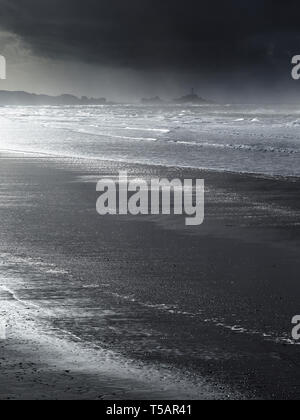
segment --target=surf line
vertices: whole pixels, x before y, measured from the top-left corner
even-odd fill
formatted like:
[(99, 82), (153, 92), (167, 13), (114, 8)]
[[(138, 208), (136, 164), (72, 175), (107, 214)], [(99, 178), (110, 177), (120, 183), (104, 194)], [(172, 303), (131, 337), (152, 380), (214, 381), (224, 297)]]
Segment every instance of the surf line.
[(12, 298), (14, 300), (25, 306), (29, 306), (39, 310), (41, 309), (39, 306), (27, 301), (19, 299), (14, 291), (13, 291), (6, 286), (2, 285), (0, 285), (0, 291), (2, 288), (2, 291), (7, 292)]

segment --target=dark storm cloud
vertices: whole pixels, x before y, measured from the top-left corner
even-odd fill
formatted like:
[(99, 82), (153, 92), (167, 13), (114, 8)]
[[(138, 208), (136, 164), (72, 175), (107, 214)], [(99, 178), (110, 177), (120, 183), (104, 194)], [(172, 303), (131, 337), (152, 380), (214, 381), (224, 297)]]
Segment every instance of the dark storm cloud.
[(119, 67), (189, 70), (199, 69), (219, 72), (254, 66), (266, 70), (295, 54), (300, 44), (298, 15), (300, 10), (299, 1), (253, 0), (184, 0), (46, 0), (0, 0), (0, 27), (18, 34), (39, 55), (60, 58), (72, 58), (87, 62), (113, 65)]

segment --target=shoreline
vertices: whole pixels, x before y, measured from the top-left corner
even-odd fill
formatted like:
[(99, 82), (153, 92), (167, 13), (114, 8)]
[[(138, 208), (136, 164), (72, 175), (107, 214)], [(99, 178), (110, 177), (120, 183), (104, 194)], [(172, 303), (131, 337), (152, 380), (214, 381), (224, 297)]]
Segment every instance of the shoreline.
[[(173, 390), (171, 386), (176, 358), (168, 358), (169, 368), (165, 371), (153, 370), (152, 374), (141, 368), (134, 370), (131, 366), (143, 365), (140, 354), (136, 360), (128, 349), (129, 359), (133, 360), (128, 373), (121, 363), (112, 362), (105, 372), (99, 367), (88, 373), (82, 368), (73, 372), (74, 364), (83, 362), (79, 344), (73, 343), (72, 361), (64, 361), (60, 367), (47, 360), (56, 360), (59, 353), (51, 353), (49, 341), (43, 346), (34, 334), (19, 340), (16, 336), (6, 342), (0, 342), (0, 356), (3, 379), (0, 398), (60, 398), (62, 391), (69, 398), (93, 399), (118, 397), (144, 399), (149, 394), (149, 399), (187, 398), (214, 399), (243, 399), (247, 394), (258, 399), (265, 395), (265, 391), (260, 393), (256, 383), (276, 377), (271, 368), (276, 359), (281, 366), (284, 380), (290, 380), (289, 360), (298, 361), (296, 346), (265, 341), (251, 332), (263, 328), (265, 322), (271, 322), (270, 314), (264, 308), (259, 317), (251, 315), (253, 303), (262, 309), (270, 287), (283, 293), (280, 278), (286, 268), (286, 255), (293, 265), (287, 273), (290, 277), (283, 303), (297, 307), (290, 295), (292, 285), (296, 287), (296, 263), (300, 218), (299, 214), (300, 204), (297, 181), (254, 179), (250, 176), (214, 173), (201, 171), (106, 162), (87, 168), (76, 160), (51, 160), (2, 155), (0, 151), (2, 189), (0, 193), (0, 210), (3, 226), (2, 271), (21, 300), (54, 312), (55, 316), (46, 320), (53, 323), (61, 310), (62, 298), (46, 301), (49, 287), (64, 278), (77, 276), (76, 264), (80, 264), (80, 277), (94, 284), (91, 263), (105, 278), (102, 292), (109, 309), (130, 306), (130, 312), (151, 315), (156, 329), (156, 317), (172, 332), (179, 320), (192, 335), (196, 326), (209, 347), (198, 350), (203, 359), (193, 356), (195, 342), (186, 353), (198, 363), (203, 375), (203, 385), (196, 393), (191, 380), (186, 394), (186, 385)], [(125, 218), (121, 220), (107, 218), (104, 224), (94, 213), (95, 191), (91, 178), (116, 174), (120, 166), (128, 168), (133, 176), (190, 176), (205, 175), (208, 188), (207, 219), (204, 227), (190, 231), (183, 226), (180, 219), (171, 218)], [(155, 299), (151, 304), (144, 300), (140, 285), (146, 272), (149, 284), (155, 285), (158, 272), (164, 281), (174, 278), (174, 294), (178, 280), (183, 292), (191, 301), (189, 310), (166, 303), (164, 307)], [(242, 360), (250, 355), (252, 346), (266, 363), (266, 370), (249, 378), (250, 386), (243, 389), (241, 378), (236, 377), (239, 368), (242, 373), (247, 367)], [(241, 305), (246, 303), (244, 295), (248, 291), (252, 304), (245, 306), (245, 320), (239, 325), (222, 318), (237, 310), (235, 300), (241, 298)], [(265, 267), (266, 289), (255, 291), (260, 279), (253, 278), (251, 265), (255, 259), (258, 269)], [(6, 294), (2, 308), (10, 306), (31, 324), (28, 308), (21, 308)], [(158, 262), (151, 257), (148, 267), (142, 269), (134, 260), (146, 261), (156, 249), (164, 254)], [(113, 234), (127, 239), (128, 251), (109, 240)], [(204, 316), (200, 326), (194, 307), (198, 293)], [(283, 318), (275, 333), (275, 342), (281, 330), (287, 332)], [(107, 315), (104, 310), (104, 319), (108, 327), (116, 315)], [(217, 302), (220, 307), (206, 307), (205, 299)], [(282, 308), (276, 298), (271, 298), (271, 308)], [(231, 284), (231, 277), (235, 282), (243, 272), (245, 277), (239, 285)], [(146, 237), (145, 250), (139, 244), (141, 235)], [(123, 262), (118, 253), (122, 250), (128, 254)], [(118, 354), (118, 345), (113, 343), (112, 354)], [(111, 380), (110, 372), (124, 373)], [(237, 258), (235, 265), (227, 263), (227, 258)], [(221, 279), (218, 271), (227, 273), (228, 279)], [(89, 384), (85, 389), (81, 388), (82, 377)], [(191, 256), (181, 247), (187, 242)], [(65, 340), (57, 338), (57, 351)], [(214, 271), (210, 266), (213, 255), (216, 260)], [(78, 336), (71, 324), (68, 333)], [(284, 388), (276, 391), (278, 397), (284, 395)], [(88, 259), (86, 267), (81, 260), (86, 254)], [(198, 285), (199, 269), (204, 280)], [(161, 366), (160, 355), (153, 365)], [(252, 361), (248, 360), (248, 368), (255, 369)], [(295, 392), (292, 387), (285, 391), (291, 395)], [(65, 226), (54, 234), (55, 226)], [(250, 249), (254, 259), (247, 261)], [(137, 372), (142, 375), (140, 381), (135, 380)], [(235, 360), (234, 353), (241, 352), (239, 359)], [(170, 380), (154, 381), (161, 376)], [(203, 321), (215, 318), (215, 324)], [(128, 296), (137, 295), (133, 301), (128, 300)], [(277, 352), (287, 354), (277, 359)], [(60, 353), (64, 360), (68, 351)], [(105, 323), (103, 333), (109, 334)], [(275, 260), (278, 266), (275, 270), (272, 266)], [(39, 219), (39, 227), (32, 224)], [(127, 269), (128, 261), (133, 257), (131, 264)], [(39, 376), (46, 378), (40, 384)], [(267, 396), (271, 399), (274, 388)], [(121, 274), (123, 281), (116, 282)], [(196, 250), (201, 248), (203, 257)], [(170, 248), (164, 250), (163, 243)], [(10, 278), (12, 272), (17, 279)], [(182, 257), (182, 263), (175, 258)]]
[[(15, 304), (12, 300), (6, 303), (1, 299), (1, 313), (6, 313), (8, 335), (6, 340), (0, 340), (1, 379), (0, 392), (0, 400), (46, 399), (121, 400), (145, 400), (149, 399), (176, 400), (179, 394), (182, 399), (189, 400), (201, 399), (206, 400), (230, 398), (222, 391), (217, 392), (217, 387), (204, 381), (202, 385), (198, 384), (193, 386), (189, 385), (189, 392), (184, 379), (158, 370), (136, 365), (111, 352), (82, 343), (63, 331), (55, 331), (47, 330), (47, 325), (40, 325), (38, 320), (39, 314), (32, 314), (24, 303)], [(147, 368), (147, 380), (142, 376)], [(150, 396), (145, 398), (145, 388)]]
[(207, 174), (224, 174), (230, 176), (248, 177), (266, 180), (298, 182), (300, 180), (300, 176), (291, 175), (285, 176), (286, 175), (273, 174), (273, 175), (265, 173), (253, 172), (232, 171), (219, 169), (200, 167), (188, 166), (184, 166), (142, 162), (125, 160), (120, 160), (112, 158), (104, 158), (98, 157), (94, 158), (86, 156), (77, 156), (59, 155), (43, 152), (7, 149), (0, 149), (0, 154), (7, 154), (6, 159), (10, 155), (14, 157), (18, 156), (22, 159), (26, 154), (30, 157), (35, 157), (38, 159), (53, 159), (59, 161), (68, 161), (72, 160), (76, 161), (107, 162), (111, 162), (117, 165), (124, 165), (130, 167), (130, 166), (144, 168), (153, 168), (170, 170), (188, 172), (195, 172)]

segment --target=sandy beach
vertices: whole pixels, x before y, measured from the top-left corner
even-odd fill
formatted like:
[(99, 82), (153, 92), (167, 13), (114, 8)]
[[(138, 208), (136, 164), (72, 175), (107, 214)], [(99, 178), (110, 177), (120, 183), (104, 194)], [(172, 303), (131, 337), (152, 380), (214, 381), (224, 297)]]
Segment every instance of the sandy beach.
[[(299, 180), (295, 178), (275, 178), (235, 174), (99, 161), (90, 162), (89, 166), (80, 160), (0, 152), (0, 218), (1, 222), (0, 271), (1, 318), (6, 322), (7, 340), (0, 340), (0, 399), (142, 399), (289, 399), (299, 398), (299, 347), (291, 338), (291, 319), (299, 310), (299, 245), (300, 213)], [(186, 227), (181, 216), (101, 217), (95, 211), (97, 180), (105, 176), (116, 177), (121, 168), (134, 177), (204, 178), (206, 185), (206, 204), (205, 223), (198, 227)]]

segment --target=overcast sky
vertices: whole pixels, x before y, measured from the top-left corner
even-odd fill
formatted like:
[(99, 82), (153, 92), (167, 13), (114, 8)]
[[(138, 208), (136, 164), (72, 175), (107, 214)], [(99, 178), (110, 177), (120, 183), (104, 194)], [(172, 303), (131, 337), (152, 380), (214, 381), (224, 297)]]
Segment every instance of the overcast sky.
[(271, 100), (283, 99), (300, 94), (300, 82), (291, 81), (291, 57), (300, 52), (299, 0), (89, 0), (0, 0), (0, 54), (5, 55), (8, 62), (8, 80), (0, 82), (0, 89), (26, 90), (54, 94), (67, 92), (79, 95), (107, 96), (113, 99), (132, 99), (148, 95), (175, 96), (194, 86), (202, 96), (224, 101), (241, 100), (249, 101), (263, 98)]

